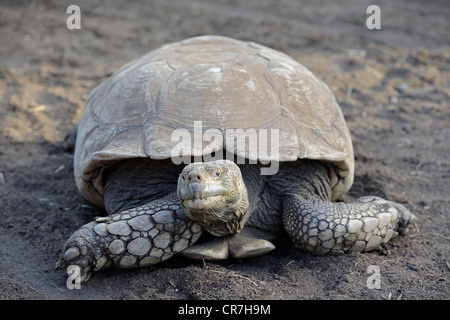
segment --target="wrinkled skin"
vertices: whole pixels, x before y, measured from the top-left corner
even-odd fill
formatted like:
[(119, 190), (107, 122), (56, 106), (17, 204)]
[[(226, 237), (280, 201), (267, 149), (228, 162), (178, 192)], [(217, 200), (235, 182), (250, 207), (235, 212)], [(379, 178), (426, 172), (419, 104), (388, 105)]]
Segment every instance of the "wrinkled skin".
[(223, 236), (239, 232), (243, 227), (246, 220), (245, 217), (249, 206), (247, 193), (247, 189), (242, 179), (240, 169), (233, 162), (226, 160), (221, 160), (207, 163), (194, 163), (189, 165), (184, 168), (178, 180), (178, 188), (177, 193), (182, 205), (191, 219), (196, 221), (209, 232), (216, 236)]

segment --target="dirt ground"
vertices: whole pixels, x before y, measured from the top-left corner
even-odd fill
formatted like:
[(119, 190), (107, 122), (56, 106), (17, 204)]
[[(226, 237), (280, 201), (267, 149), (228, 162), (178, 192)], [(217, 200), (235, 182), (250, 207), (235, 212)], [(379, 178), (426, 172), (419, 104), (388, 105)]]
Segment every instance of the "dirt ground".
[[(446, 1), (376, 1), (381, 10), (381, 30), (366, 29), (366, 9), (373, 1), (324, 1), (270, 0), (174, 1), (18, 1), (0, 1), (0, 299), (431, 299), (450, 299), (450, 243), (450, 142), (450, 4)], [(354, 186), (344, 199), (348, 201), (364, 195), (377, 195), (402, 203), (419, 217), (419, 222), (409, 235), (395, 238), (379, 252), (320, 257), (308, 255), (297, 250), (285, 236), (276, 241), (277, 250), (256, 258), (207, 263), (175, 257), (160, 265), (143, 269), (123, 270), (113, 268), (95, 275), (78, 290), (68, 290), (65, 270), (55, 268), (63, 243), (77, 229), (101, 213), (78, 194), (73, 177), (73, 154), (65, 150), (63, 144), (65, 133), (78, 121), (89, 91), (125, 63), (164, 43), (202, 34), (217, 34), (259, 42), (289, 54), (310, 69), (333, 90), (343, 110), (353, 137), (356, 157), (356, 174)], [(81, 30), (68, 30), (66, 7), (76, 3), (81, 9)], [(371, 289), (367, 286), (369, 265), (380, 267), (380, 289)]]

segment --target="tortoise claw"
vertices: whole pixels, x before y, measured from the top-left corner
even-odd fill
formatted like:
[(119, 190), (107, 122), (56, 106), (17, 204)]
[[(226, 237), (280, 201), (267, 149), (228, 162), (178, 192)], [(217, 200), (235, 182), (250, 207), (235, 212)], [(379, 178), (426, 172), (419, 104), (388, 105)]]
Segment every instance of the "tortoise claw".
[(230, 253), (233, 258), (247, 258), (262, 255), (271, 251), (275, 249), (275, 246), (270, 242), (266, 240), (262, 239), (250, 239), (243, 237), (238, 236), (232, 239), (230, 243), (229, 249)]
[(405, 207), (402, 204), (391, 201), (375, 196), (363, 196), (365, 197), (358, 198), (356, 202), (370, 202), (380, 204), (386, 204), (397, 210), (399, 215), (399, 220), (397, 230), (400, 234), (404, 235), (408, 233), (410, 227), (417, 223), (418, 218)]
[(224, 260), (230, 257), (229, 244), (226, 238), (229, 237), (221, 237), (219, 238), (215, 238), (208, 242), (200, 244), (194, 245), (185, 249), (185, 250), (181, 252), (182, 255), (189, 258), (199, 260), (203, 259), (210, 260)]
[(275, 249), (275, 247), (270, 241), (266, 240), (275, 238), (274, 234), (269, 233), (258, 230), (251, 227), (246, 227), (239, 233), (214, 239), (208, 242), (191, 246), (186, 249), (181, 253), (182, 255), (192, 259), (219, 260), (223, 260), (230, 257), (237, 258), (249, 258), (267, 253)]

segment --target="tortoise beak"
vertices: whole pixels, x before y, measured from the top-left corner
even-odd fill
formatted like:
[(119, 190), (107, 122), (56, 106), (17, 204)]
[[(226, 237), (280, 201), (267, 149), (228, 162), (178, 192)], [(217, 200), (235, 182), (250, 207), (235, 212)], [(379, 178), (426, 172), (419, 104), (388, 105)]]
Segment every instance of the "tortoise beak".
[(205, 194), (202, 189), (202, 186), (197, 182), (195, 182), (188, 185), (188, 192), (190, 196), (189, 197), (190, 201), (186, 203), (189, 207), (196, 210), (200, 210), (205, 208), (207, 206), (208, 202), (206, 199), (207, 197), (203, 195)]
[(205, 186), (202, 182), (194, 181), (187, 181), (183, 181), (184, 187), (179, 189), (179, 197), (183, 205), (195, 210), (201, 210), (205, 208), (209, 204), (208, 197), (208, 192), (205, 191)]
[(192, 199), (202, 199), (202, 193), (203, 195), (202, 188), (198, 182), (194, 182), (189, 184), (188, 187), (189, 192)]

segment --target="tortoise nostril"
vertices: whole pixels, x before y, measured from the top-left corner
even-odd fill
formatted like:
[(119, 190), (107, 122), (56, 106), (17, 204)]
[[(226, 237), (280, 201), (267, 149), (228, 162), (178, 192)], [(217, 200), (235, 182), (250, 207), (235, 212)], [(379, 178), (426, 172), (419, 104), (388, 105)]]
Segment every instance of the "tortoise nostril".
[(200, 174), (196, 173), (194, 174), (190, 174), (187, 176), (187, 180), (190, 182), (199, 182), (203, 180), (203, 176)]

